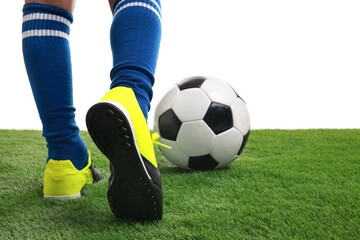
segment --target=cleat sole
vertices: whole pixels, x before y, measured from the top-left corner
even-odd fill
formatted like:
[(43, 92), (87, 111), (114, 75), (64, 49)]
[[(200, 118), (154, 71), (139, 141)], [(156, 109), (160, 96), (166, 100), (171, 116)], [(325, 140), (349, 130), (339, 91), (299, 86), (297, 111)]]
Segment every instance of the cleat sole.
[(101, 102), (91, 107), (88, 112), (86, 118), (86, 122), (89, 133), (94, 142), (102, 153), (110, 160), (111, 174), (109, 181), (109, 188), (107, 194), (109, 205), (113, 213), (117, 218), (135, 220), (160, 220), (162, 217), (162, 189), (154, 183), (147, 170), (137, 147), (134, 131), (126, 111), (122, 106), (116, 103), (105, 102)]

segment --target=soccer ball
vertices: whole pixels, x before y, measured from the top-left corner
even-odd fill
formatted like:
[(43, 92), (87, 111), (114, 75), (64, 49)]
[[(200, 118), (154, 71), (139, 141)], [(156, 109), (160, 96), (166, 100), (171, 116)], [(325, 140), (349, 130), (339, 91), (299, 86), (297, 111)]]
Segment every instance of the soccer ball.
[(221, 168), (228, 165), (236, 159), (244, 149), (250, 133), (250, 120), (248, 111), (244, 101), (227, 82), (219, 79), (208, 77), (197, 76), (184, 79), (171, 87), (159, 102), (155, 109), (154, 126), (154, 130), (159, 133), (161, 143), (170, 146), (171, 149), (160, 146), (160, 150), (168, 160), (180, 168), (198, 170), (207, 170)]

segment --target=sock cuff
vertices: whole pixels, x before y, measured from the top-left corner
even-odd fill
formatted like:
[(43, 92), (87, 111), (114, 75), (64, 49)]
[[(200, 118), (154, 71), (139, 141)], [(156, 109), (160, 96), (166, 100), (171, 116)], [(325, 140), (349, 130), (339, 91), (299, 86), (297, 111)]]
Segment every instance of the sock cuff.
[(40, 13), (56, 15), (66, 18), (71, 24), (73, 21), (73, 14), (68, 11), (62, 8), (56, 6), (44, 4), (36, 3), (28, 3), (24, 5), (23, 10), (23, 16), (34, 13)]
[(51, 37), (60, 37), (68, 39), (70, 32), (70, 27), (73, 21), (73, 15), (66, 10), (55, 6), (45, 4), (33, 3), (26, 3), (23, 8), (23, 19), (22, 32), (23, 38), (48, 36)]
[(151, 11), (161, 20), (161, 7), (160, 0), (118, 0), (114, 3), (112, 11), (114, 18), (118, 13), (127, 8), (132, 7), (139, 7), (150, 10)]

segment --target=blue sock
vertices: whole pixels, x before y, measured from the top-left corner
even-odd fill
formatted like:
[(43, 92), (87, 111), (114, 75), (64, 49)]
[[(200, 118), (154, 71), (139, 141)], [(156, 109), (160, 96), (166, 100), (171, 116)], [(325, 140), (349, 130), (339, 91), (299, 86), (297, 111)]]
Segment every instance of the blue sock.
[(87, 149), (79, 134), (79, 129), (75, 121), (75, 109), (73, 105), (72, 78), (71, 58), (68, 39), (72, 20), (72, 14), (64, 9), (49, 5), (34, 3), (26, 3), (23, 8), (23, 22), (22, 26), (23, 38), (22, 43), (24, 60), (28, 76), (38, 111), (43, 127), (43, 136), (46, 138), (48, 150), (48, 159), (61, 160), (71, 160), (74, 165), (77, 169), (82, 169), (87, 163), (88, 154)]
[(119, 86), (125, 86), (133, 89), (146, 119), (150, 106), (150, 102), (152, 98), (152, 87), (154, 83), (154, 76), (158, 55), (161, 36), (161, 13), (160, 0), (117, 0), (113, 7), (113, 20), (110, 33), (110, 37), (113, 56), (113, 68), (110, 75), (112, 81), (111, 88)]

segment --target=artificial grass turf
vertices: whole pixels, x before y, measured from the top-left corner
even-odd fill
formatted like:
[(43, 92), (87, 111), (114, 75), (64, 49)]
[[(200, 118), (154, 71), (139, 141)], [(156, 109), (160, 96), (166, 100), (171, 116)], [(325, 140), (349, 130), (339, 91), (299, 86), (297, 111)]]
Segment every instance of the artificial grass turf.
[(40, 131), (0, 130), (0, 239), (200, 239), (360, 239), (360, 129), (320, 129), (316, 130), (253, 130), (242, 156), (227, 168), (221, 170), (200, 172), (181, 170), (171, 165), (157, 148), (157, 154), (162, 175), (164, 192), (164, 217), (160, 222), (148, 223), (127, 222), (115, 219), (109, 209), (106, 197), (107, 179), (109, 175), (108, 162), (91, 141), (87, 132), (81, 132), (92, 153), (93, 161), (106, 177), (102, 182), (84, 188), (82, 199), (59, 201), (42, 199), (42, 177), (46, 155), (45, 143)]

